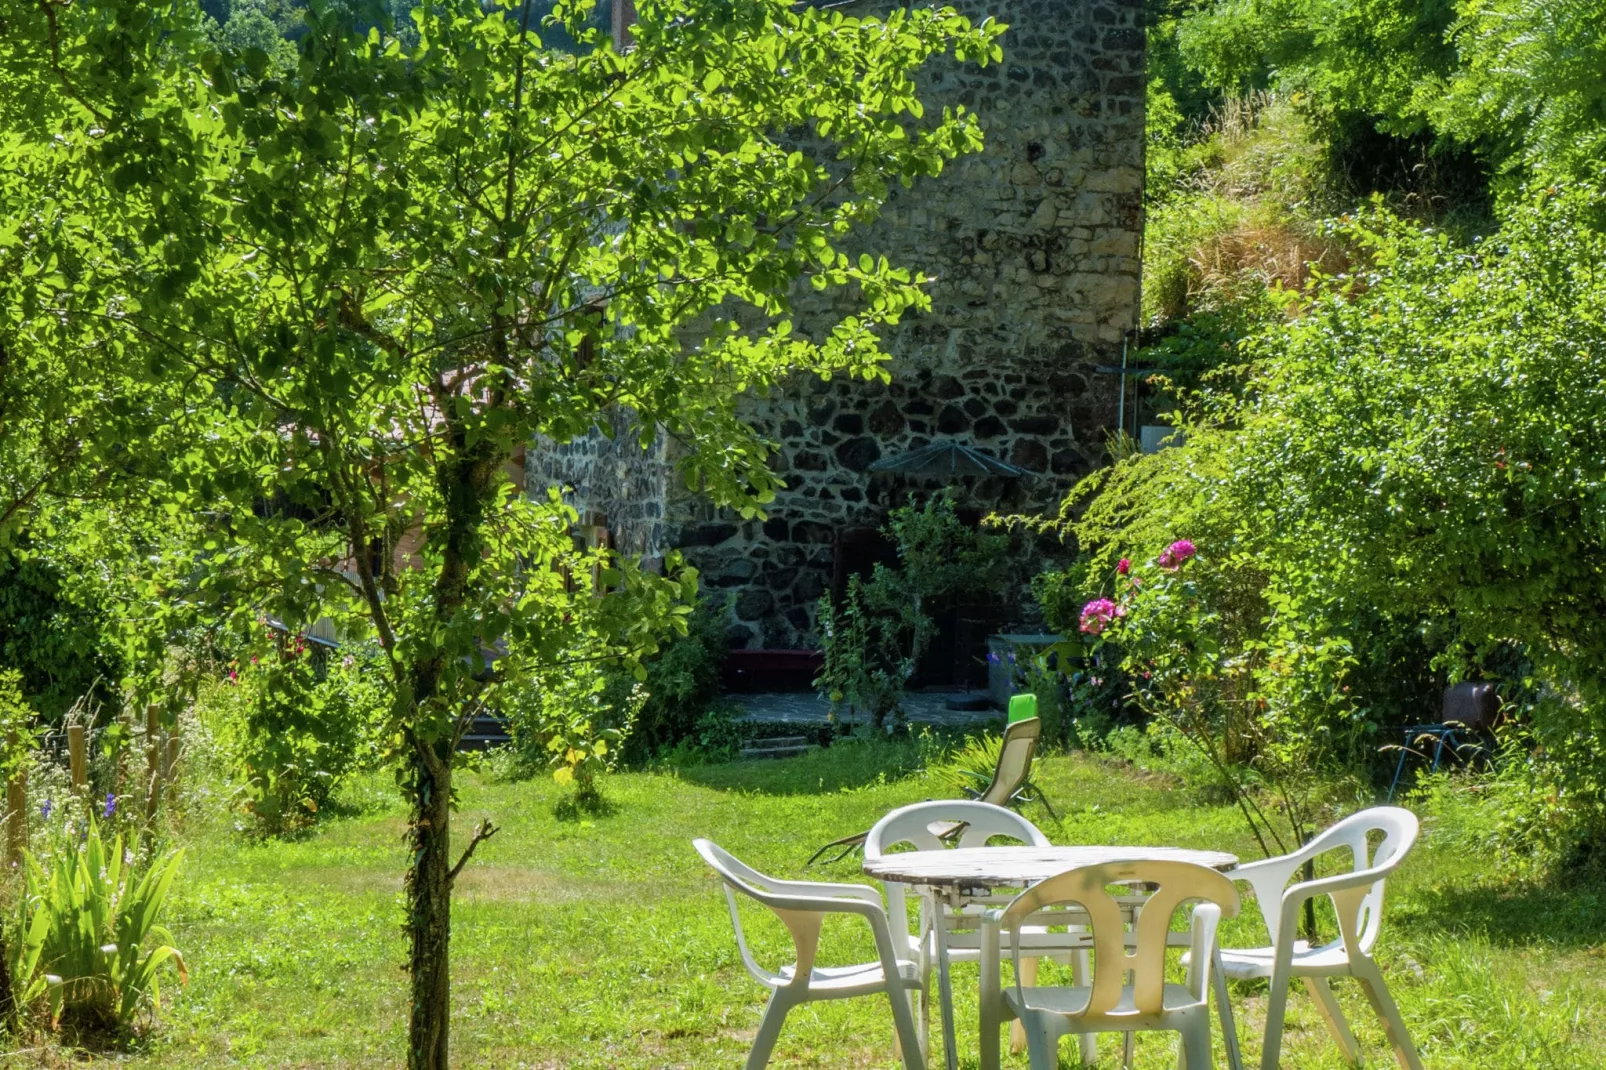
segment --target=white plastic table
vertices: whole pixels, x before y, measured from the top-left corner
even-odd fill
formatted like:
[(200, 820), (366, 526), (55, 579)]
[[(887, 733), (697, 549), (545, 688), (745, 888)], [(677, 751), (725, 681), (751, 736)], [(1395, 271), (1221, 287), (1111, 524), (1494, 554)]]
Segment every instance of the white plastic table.
[[(894, 853), (863, 862), (863, 872), (874, 879), (909, 884), (932, 901), (943, 1036), (948, 1070), (957, 1070), (952, 1001), (952, 988), (945, 928), (940, 922), (941, 907), (959, 909), (968, 902), (996, 895), (1000, 889), (1024, 888), (1059, 873), (1082, 866), (1131, 861), (1182, 861), (1224, 871), (1237, 865), (1239, 858), (1231, 853), (1156, 846), (1111, 846), (1013, 847), (1003, 846)], [(1000, 1061), (998, 1025), (989, 1028), (984, 1013), (981, 1034), (980, 1070), (997, 1070)], [(989, 1006), (984, 990), (997, 984), (996, 976), (989, 981), (984, 963), (981, 982), (984, 987), (983, 1010)], [(1231, 1070), (1239, 1070), (1235, 1042), (1227, 1045)], [(1223, 984), (1219, 961), (1213, 963), (1214, 984)], [(1224, 1034), (1232, 1030), (1232, 1024), (1223, 1020)]]

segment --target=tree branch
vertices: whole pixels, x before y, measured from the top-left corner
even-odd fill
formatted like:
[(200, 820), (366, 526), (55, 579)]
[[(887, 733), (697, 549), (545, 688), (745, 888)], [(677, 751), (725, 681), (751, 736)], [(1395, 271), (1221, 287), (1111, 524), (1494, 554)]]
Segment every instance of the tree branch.
[(468, 862), (479, 844), (495, 835), (500, 829), (488, 819), (482, 819), (476, 828), (468, 844), (459, 860), (448, 873), (446, 879), (448, 884), (452, 883)]
[(97, 121), (103, 124), (109, 122), (108, 117), (93, 106), (78, 90), (72, 83), (62, 64), (60, 48), (60, 33), (55, 9), (57, 5), (53, 0), (39, 0), (39, 5), (45, 16), (47, 23), (48, 40), (51, 56), (48, 64), (57, 77), (67, 95), (82, 106)]

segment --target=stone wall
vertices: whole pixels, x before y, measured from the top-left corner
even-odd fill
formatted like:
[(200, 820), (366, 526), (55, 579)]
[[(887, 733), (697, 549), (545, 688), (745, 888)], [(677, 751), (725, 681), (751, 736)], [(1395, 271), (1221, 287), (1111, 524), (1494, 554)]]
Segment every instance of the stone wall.
[[(1095, 373), (1095, 365), (1118, 364), (1124, 334), (1137, 323), (1139, 288), (1145, 92), (1143, 8), (1139, 0), (960, 0), (958, 6), (974, 19), (989, 15), (1009, 25), (1003, 62), (982, 70), (947, 65), (932, 71), (922, 83), (928, 114), (957, 103), (977, 112), (987, 136), (983, 153), (954, 162), (941, 177), (898, 191), (858, 245), (935, 276), (930, 313), (909, 317), (885, 334), (892, 383), (803, 380), (792, 390), (751, 402), (749, 416), (782, 447), (774, 466), (789, 484), (769, 509), (770, 520), (744, 522), (680, 491), (666, 504), (666, 537), (704, 571), (705, 584), (734, 594), (733, 643), (753, 647), (813, 646), (814, 602), (830, 585), (843, 537), (882, 524), (887, 507), (918, 486), (867, 472), (869, 464), (941, 439), (953, 439), (1029, 470), (1028, 478), (966, 480), (954, 488), (962, 506), (1030, 510), (1051, 509), (1074, 479), (1099, 463), (1105, 428), (1115, 423), (1117, 378)], [(803, 332), (823, 332), (849, 309), (839, 295), (799, 294), (795, 321)], [(867, 0), (848, 15), (877, 9)]]
[(664, 515), (667, 472), (664, 437), (660, 434), (648, 450), (641, 450), (630, 415), (619, 411), (611, 414), (616, 430), (611, 437), (598, 430), (564, 444), (539, 439), (526, 453), (526, 490), (532, 497), (544, 499), (550, 487), (564, 487), (564, 499), (580, 513), (580, 524), (607, 526), (614, 549), (651, 560), (662, 557), (665, 549)]

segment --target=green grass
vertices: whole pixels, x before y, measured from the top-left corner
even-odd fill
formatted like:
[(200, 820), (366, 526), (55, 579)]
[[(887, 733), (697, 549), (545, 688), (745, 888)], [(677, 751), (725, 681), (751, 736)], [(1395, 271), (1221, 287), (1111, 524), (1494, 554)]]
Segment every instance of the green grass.
[[(721, 895), (689, 845), (706, 835), (763, 870), (795, 877), (814, 845), (867, 826), (893, 806), (944, 794), (932, 778), (915, 772), (914, 747), (838, 747), (789, 761), (705, 767), (674, 774), (624, 774), (607, 781), (611, 812), (577, 821), (555, 817), (556, 789), (543, 781), (508, 783), (464, 775), (459, 828), (489, 815), (502, 826), (459, 881), (454, 916), (454, 1065), (461, 1067), (740, 1067), (760, 1012), (762, 991), (741, 969)], [(225, 827), (191, 827), (193, 841), (168, 919), (193, 973), (187, 989), (168, 991), (160, 1026), (142, 1051), (121, 1060), (129, 1067), (390, 1067), (400, 1064), (405, 1014), (404, 945), (398, 901), (403, 866), (401, 810), (389, 804), (331, 821), (300, 841), (254, 843)], [(1382, 950), (1389, 978), (1429, 1067), (1598, 1067), (1606, 1063), (1606, 905), (1598, 895), (1502, 883), (1477, 856), (1432, 829), (1394, 886)], [(1030, 812), (1057, 843), (1172, 843), (1255, 853), (1231, 810), (1201, 804), (1177, 783), (1083, 757), (1054, 757), (1039, 771), (1064, 823)], [(890, 1017), (882, 1000), (857, 1000), (806, 1007), (789, 1019), (773, 1066), (892, 1067)], [(1296, 989), (1282, 1065), (1317, 1070), (1344, 1065), (1302, 992)], [(1392, 1066), (1375, 1021), (1351, 985), (1335, 984), (1373, 1066)], [(961, 1052), (975, 1064), (974, 967), (956, 967)], [(1247, 1054), (1257, 1063), (1264, 990), (1245, 986), (1235, 993)], [(867, 958), (868, 937), (846, 921), (826, 931), (826, 954)], [(758, 953), (781, 962), (789, 947), (780, 926), (755, 914), (750, 919)], [(1137, 1066), (1169, 1069), (1176, 1064), (1168, 1037), (1140, 1037)], [(852, 880), (857, 863), (848, 860), (815, 875)], [(1253, 939), (1254, 922), (1231, 922), (1227, 938)], [(1118, 1066), (1118, 1043), (1104, 1041), (1102, 1066)], [(36, 1052), (13, 1056), (8, 1066), (38, 1065)], [(388, 798), (370, 783), (364, 797)]]

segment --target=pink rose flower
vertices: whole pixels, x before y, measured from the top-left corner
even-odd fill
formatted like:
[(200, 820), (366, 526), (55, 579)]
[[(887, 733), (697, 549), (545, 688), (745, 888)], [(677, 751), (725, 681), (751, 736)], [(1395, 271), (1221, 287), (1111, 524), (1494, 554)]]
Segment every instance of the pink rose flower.
[(1126, 608), (1106, 598), (1100, 598), (1088, 602), (1082, 610), (1080, 620), (1080, 631), (1087, 634), (1098, 635), (1114, 621), (1126, 615)]
[(1130, 571), (1131, 564), (1128, 558), (1123, 557), (1118, 562), (1116, 570), (1119, 576), (1127, 576)]
[(1175, 542), (1162, 551), (1157, 560), (1160, 567), (1169, 571), (1176, 571), (1188, 560), (1195, 556), (1196, 551), (1194, 545), (1190, 540), (1183, 539)]

